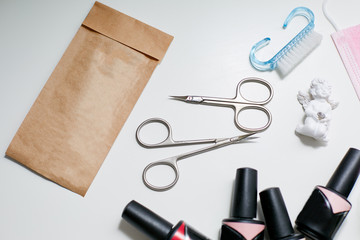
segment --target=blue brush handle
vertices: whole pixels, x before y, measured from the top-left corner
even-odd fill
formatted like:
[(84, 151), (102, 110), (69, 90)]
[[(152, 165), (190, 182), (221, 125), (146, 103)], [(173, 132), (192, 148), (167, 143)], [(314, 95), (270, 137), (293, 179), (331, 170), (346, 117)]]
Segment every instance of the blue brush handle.
[(261, 71), (267, 71), (275, 69), (277, 65), (278, 60), (283, 56), (300, 41), (311, 31), (313, 30), (314, 26), (314, 16), (313, 12), (309, 9), (305, 7), (297, 7), (290, 13), (283, 24), (283, 28), (285, 29), (290, 21), (296, 16), (302, 16), (306, 17), (309, 23), (305, 28), (301, 31), (285, 46), (273, 57), (267, 61), (260, 61), (255, 57), (255, 53), (260, 49), (268, 45), (271, 39), (269, 38), (265, 38), (254, 45), (253, 46), (250, 52), (250, 61), (253, 67)]

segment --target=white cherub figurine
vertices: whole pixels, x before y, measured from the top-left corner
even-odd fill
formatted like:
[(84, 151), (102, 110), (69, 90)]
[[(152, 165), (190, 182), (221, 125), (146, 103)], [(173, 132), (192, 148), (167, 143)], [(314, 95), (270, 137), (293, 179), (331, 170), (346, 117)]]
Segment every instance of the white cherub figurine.
[(300, 91), (297, 96), (298, 101), (303, 107), (306, 116), (304, 124), (298, 124), (295, 131), (300, 134), (311, 137), (319, 141), (325, 142), (329, 140), (328, 137), (328, 130), (331, 118), (332, 118), (332, 110), (336, 108), (339, 103), (335, 101), (330, 98), (331, 92), (331, 87), (329, 83), (325, 80), (321, 79), (314, 79), (311, 83), (310, 89), (307, 93)]

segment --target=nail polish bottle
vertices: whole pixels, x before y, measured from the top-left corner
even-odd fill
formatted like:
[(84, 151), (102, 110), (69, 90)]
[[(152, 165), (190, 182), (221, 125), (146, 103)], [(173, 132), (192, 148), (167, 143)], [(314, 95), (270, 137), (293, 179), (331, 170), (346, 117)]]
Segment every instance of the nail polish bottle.
[(122, 214), (122, 218), (149, 237), (153, 240), (210, 240), (203, 235), (187, 225), (184, 221), (181, 221), (175, 226), (142, 205), (137, 202), (133, 200), (126, 206)]
[(292, 225), (287, 211), (286, 206), (279, 188), (270, 188), (260, 192), (260, 199), (263, 212), (265, 220), (267, 232), (268, 232), (270, 240), (305, 240), (305, 237), (301, 234), (297, 234), (294, 230)]
[(221, 236), (220, 239), (223, 240), (264, 240), (264, 233), (265, 225), (263, 221), (253, 220), (256, 218), (257, 204), (257, 170), (250, 168), (237, 168), (232, 201), (230, 218), (222, 220)]
[(296, 220), (297, 229), (308, 237), (315, 240), (332, 240), (351, 208), (351, 204), (347, 199), (358, 177), (360, 170), (360, 151), (354, 148), (350, 148), (333, 174), (326, 186), (316, 186), (302, 210), (299, 214)]

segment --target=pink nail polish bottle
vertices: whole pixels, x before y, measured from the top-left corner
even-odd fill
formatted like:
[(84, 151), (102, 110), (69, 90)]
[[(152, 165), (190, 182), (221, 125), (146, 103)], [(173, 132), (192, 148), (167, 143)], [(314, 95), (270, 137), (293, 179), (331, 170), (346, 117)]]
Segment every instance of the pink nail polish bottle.
[(232, 201), (232, 204), (230, 218), (223, 220), (220, 240), (264, 240), (264, 232), (265, 226), (264, 222), (256, 220), (257, 204), (257, 170), (250, 168), (239, 168), (237, 170)]
[(360, 151), (354, 148), (350, 148), (344, 157), (329, 181), (325, 187), (321, 186), (316, 186), (311, 195), (296, 220), (297, 229), (309, 238), (316, 240), (332, 240), (351, 208), (351, 204), (347, 199), (357, 179), (360, 172)]

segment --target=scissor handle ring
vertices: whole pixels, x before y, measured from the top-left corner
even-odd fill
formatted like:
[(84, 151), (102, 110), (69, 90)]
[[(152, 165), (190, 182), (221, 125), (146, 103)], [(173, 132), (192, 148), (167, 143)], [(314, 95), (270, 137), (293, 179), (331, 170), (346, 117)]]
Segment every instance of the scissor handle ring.
[[(159, 118), (150, 118), (141, 123), (138, 127), (136, 131), (136, 138), (139, 144), (144, 147), (149, 148), (159, 147), (164, 146), (171, 144), (175, 143), (174, 142), (172, 135), (172, 130), (170, 125), (166, 120)], [(156, 123), (154, 122), (159, 123), (165, 126), (168, 132), (168, 134), (166, 138), (162, 141), (158, 143), (147, 143), (141, 140), (140, 133), (141, 129), (145, 126), (151, 123)]]
[[(144, 184), (150, 189), (156, 191), (164, 191), (168, 190), (174, 186), (177, 182), (179, 178), (179, 172), (178, 167), (176, 161), (178, 159), (173, 159), (172, 161), (166, 160), (162, 160), (150, 163), (144, 168), (142, 176)], [(165, 165), (171, 167), (175, 174), (175, 178), (174, 179), (170, 184), (163, 186), (157, 186), (150, 183), (147, 178), (147, 171), (154, 167), (161, 165)]]
[[(247, 103), (262, 105), (264, 105), (270, 102), (273, 97), (274, 93), (274, 92), (273, 88), (269, 82), (263, 79), (255, 77), (248, 77), (250, 78), (245, 78), (240, 81), (237, 86), (236, 95), (235, 99), (240, 97), (240, 95), (242, 100), (246, 100)], [(247, 99), (242, 95), (241, 90), (241, 86), (246, 83), (248, 83), (249, 82), (253, 82), (258, 83), (264, 86), (269, 90), (269, 94), (268, 98), (262, 101), (254, 101)]]
[[(272, 116), (270, 112), (267, 108), (262, 106), (249, 104), (250, 105), (246, 105), (240, 108), (235, 109), (235, 123), (237, 127), (241, 130), (245, 132), (251, 133), (256, 132), (260, 132), (265, 130), (271, 125), (272, 121)], [(264, 126), (256, 128), (250, 128), (243, 126), (240, 122), (238, 118), (240, 113), (247, 109), (254, 109), (259, 110), (263, 112), (267, 115), (268, 120), (266, 124)]]

